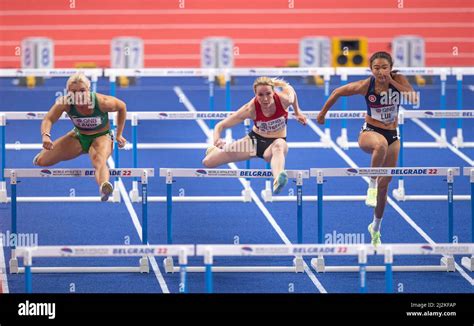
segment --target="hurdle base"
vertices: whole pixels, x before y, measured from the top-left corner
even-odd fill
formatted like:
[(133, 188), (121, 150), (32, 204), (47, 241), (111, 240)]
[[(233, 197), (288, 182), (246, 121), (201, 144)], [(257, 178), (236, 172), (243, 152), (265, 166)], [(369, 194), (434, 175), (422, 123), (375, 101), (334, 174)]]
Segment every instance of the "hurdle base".
[(112, 196), (112, 202), (116, 203), (120, 203), (121, 201), (121, 197), (119, 187), (119, 183), (120, 182), (116, 181), (114, 183), (114, 188), (111, 198)]
[[(256, 272), (281, 272), (300, 273), (304, 273), (304, 259), (300, 256), (296, 256), (293, 261), (293, 266), (212, 266), (212, 272), (249, 272), (251, 273)], [(164, 269), (166, 273), (180, 273), (180, 266), (174, 266), (174, 261), (172, 257), (168, 257), (163, 260)], [(201, 266), (189, 266), (185, 268), (187, 272), (205, 272), (205, 267)]]
[(150, 271), (149, 263), (148, 262), (148, 258), (146, 257), (141, 257), (139, 261), (139, 272), (142, 273), (149, 273)]
[(452, 145), (456, 147), (457, 148), (463, 148), (464, 146), (463, 138), (462, 133), (460, 136), (458, 133), (458, 136), (453, 137), (451, 141)]
[(341, 134), (340, 136), (336, 138), (336, 143), (343, 149), (348, 151), (349, 145), (347, 133), (347, 128), (342, 128), (341, 130)]
[(18, 262), (17, 258), (11, 258), (9, 262), (9, 266), (10, 274), (17, 274), (19, 273), (19, 269)]
[[(323, 201), (364, 201), (366, 200), (366, 196), (364, 195), (326, 195), (323, 197)], [(294, 202), (297, 200), (297, 196), (289, 196), (279, 195), (277, 196), (273, 196), (271, 200), (273, 202)], [(306, 202), (317, 202), (318, 198), (317, 196), (303, 196), (303, 201)]]
[[(408, 195), (404, 194), (399, 196), (398, 189), (394, 189), (392, 193), (393, 197), (398, 201), (446, 201), (448, 200), (447, 195)], [(459, 201), (466, 201), (470, 200), (470, 195), (454, 195), (452, 200)]]
[[(163, 263), (164, 269), (166, 273), (173, 273), (175, 268), (174, 266), (174, 262), (172, 257), (166, 257), (163, 261)], [(187, 269), (188, 270), (189, 266)]]
[(140, 201), (140, 195), (138, 189), (138, 183), (137, 181), (133, 181), (132, 190), (130, 190), (129, 195), (131, 202), (133, 202), (135, 203)]
[[(176, 202), (246, 202), (246, 198), (243, 196), (173, 196), (172, 199), (173, 203)], [(166, 202), (167, 200), (166, 196), (148, 196), (147, 198), (148, 202)], [(141, 197), (139, 197), (139, 201), (142, 201)]]
[(398, 201), (405, 201), (405, 189), (402, 187), (400, 187), (396, 189), (393, 189), (392, 194), (394, 198)]
[[(116, 272), (121, 273), (149, 273), (149, 266), (147, 257), (142, 257), (139, 261), (139, 267), (132, 266), (128, 266), (92, 267), (31, 267), (32, 273), (112, 273)], [(17, 258), (11, 258), (9, 262), (10, 274), (20, 274), (25, 273), (25, 267), (19, 267)]]
[(358, 143), (349, 143), (347, 139), (347, 134), (344, 138), (341, 134), (341, 136), (337, 137), (336, 141), (337, 145), (341, 147), (342, 149), (347, 150), (351, 147), (359, 147)]
[(304, 271), (305, 264), (303, 259), (302, 256), (298, 256), (293, 259), (293, 264), (295, 268), (295, 272), (298, 273), (303, 273)]
[(474, 148), (474, 142), (463, 142), (462, 147), (463, 148)]
[[(90, 273), (144, 273), (141, 267), (127, 266), (114, 266), (112, 267), (31, 267), (32, 273)], [(25, 267), (18, 267), (18, 274), (23, 274), (25, 271)]]
[(266, 188), (261, 191), (261, 198), (262, 198), (264, 202), (273, 202), (273, 197), (272, 190), (267, 188)]
[(440, 146), (440, 148), (446, 148), (448, 146), (448, 142), (446, 134), (446, 130), (447, 129), (443, 128), (440, 130), (440, 134), (439, 136), (436, 140), (436, 141)]
[(462, 266), (463, 266), (467, 269), (472, 272), (474, 271), (474, 256), (470, 256), (472, 257), (463, 257), (461, 261)]
[(321, 144), (323, 148), (330, 148), (331, 146), (331, 139), (330, 128), (326, 128), (324, 131), (323, 137), (322, 135), (320, 138), (320, 144)]
[[(67, 203), (74, 202), (95, 202), (102, 203), (100, 196), (36, 196), (34, 197), (17, 197), (17, 202), (27, 202), (31, 203), (44, 202), (69, 202)], [(117, 203), (111, 195), (107, 202), (110, 203)], [(11, 203), (11, 197), (7, 197), (6, 203)], [(119, 199), (118, 203), (121, 201)]]
[[(295, 266), (212, 266), (212, 272), (223, 273), (236, 273), (240, 272), (245, 273), (273, 273), (277, 272), (288, 273), (298, 273), (298, 272)], [(198, 272), (205, 272), (205, 267), (196, 266), (186, 267), (186, 271), (191, 273)], [(170, 273), (180, 273), (180, 267), (176, 265)]]
[(251, 202), (252, 200), (251, 196), (251, 192), (250, 188), (246, 187), (246, 189), (242, 190), (241, 194), (243, 198), (243, 201), (246, 202)]
[(7, 203), (8, 201), (8, 197), (7, 192), (6, 183), (5, 181), (1, 181), (0, 184), (0, 203)]
[[(392, 269), (395, 272), (455, 272), (455, 267), (454, 258), (450, 256), (440, 258), (440, 265), (415, 265), (393, 266)], [(318, 257), (311, 260), (311, 265), (315, 271), (319, 273), (323, 272), (359, 272), (360, 268), (359, 266), (326, 266), (324, 259), (324, 257)], [(386, 268), (385, 266), (366, 266), (366, 272), (385, 272)]]

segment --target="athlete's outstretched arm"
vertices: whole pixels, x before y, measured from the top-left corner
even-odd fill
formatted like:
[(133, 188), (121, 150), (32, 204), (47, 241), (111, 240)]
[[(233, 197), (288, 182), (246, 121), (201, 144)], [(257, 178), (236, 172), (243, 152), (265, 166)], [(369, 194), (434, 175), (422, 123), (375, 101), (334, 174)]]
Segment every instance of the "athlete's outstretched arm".
[(215, 125), (213, 136), (214, 140), (214, 146), (221, 148), (225, 143), (221, 138), (221, 134), (224, 129), (230, 128), (244, 121), (245, 119), (254, 118), (255, 113), (254, 103), (253, 105), (253, 99), (245, 104), (234, 113), (229, 116)]
[(333, 91), (324, 105), (321, 111), (318, 115), (317, 119), (317, 123), (324, 124), (325, 120), (325, 115), (329, 110), (337, 101), (340, 97), (344, 96), (361, 95), (365, 95), (367, 88), (369, 79), (365, 79), (367, 80), (362, 80), (350, 83), (346, 85), (337, 88)]

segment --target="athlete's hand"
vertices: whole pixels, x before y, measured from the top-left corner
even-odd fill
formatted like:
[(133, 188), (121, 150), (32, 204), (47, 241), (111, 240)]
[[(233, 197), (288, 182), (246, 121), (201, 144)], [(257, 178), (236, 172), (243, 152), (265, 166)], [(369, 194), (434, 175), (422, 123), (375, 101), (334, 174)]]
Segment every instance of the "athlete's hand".
[(117, 143), (119, 147), (120, 148), (124, 148), (125, 144), (126, 146), (127, 141), (122, 135), (116, 137)]
[(53, 143), (49, 135), (44, 135), (43, 134), (42, 139), (43, 148), (47, 150), (52, 150), (53, 148)]
[(214, 146), (215, 146), (222, 149), (225, 144), (226, 144), (225, 140), (224, 140), (220, 138), (216, 138), (218, 139), (214, 140)]
[(317, 118), (317, 122), (322, 125), (323, 124), (325, 123), (325, 115), (322, 111), (318, 114)]
[(307, 123), (307, 119), (305, 115), (300, 113), (301, 114), (295, 115), (295, 116), (298, 122), (302, 124), (302, 125), (306, 125)]

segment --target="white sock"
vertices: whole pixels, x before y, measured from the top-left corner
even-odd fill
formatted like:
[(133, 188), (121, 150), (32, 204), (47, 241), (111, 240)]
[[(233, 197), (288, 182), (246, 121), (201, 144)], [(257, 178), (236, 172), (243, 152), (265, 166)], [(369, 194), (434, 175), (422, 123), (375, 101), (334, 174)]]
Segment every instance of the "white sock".
[(372, 224), (372, 230), (375, 232), (379, 232), (381, 227), (382, 218), (379, 218), (381, 219), (375, 217), (375, 214), (374, 217)]
[(377, 179), (375, 178), (371, 178), (368, 180), (370, 180), (369, 184), (369, 188), (376, 188), (377, 186)]

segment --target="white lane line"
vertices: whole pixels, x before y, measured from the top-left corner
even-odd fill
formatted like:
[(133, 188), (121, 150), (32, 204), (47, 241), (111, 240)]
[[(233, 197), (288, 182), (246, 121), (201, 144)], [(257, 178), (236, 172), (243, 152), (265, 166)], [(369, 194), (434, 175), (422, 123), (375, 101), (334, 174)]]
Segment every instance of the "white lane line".
[[(411, 120), (431, 136), (437, 141), (441, 141), (441, 138), (436, 132), (423, 122), (417, 118), (412, 118)], [(446, 142), (446, 147), (465, 161), (472, 166), (474, 166), (474, 160), (471, 159), (457, 148), (452, 145), (447, 141)]]
[[(0, 279), (1, 293), (6, 294), (4, 293), (9, 293), (8, 281), (7, 276), (7, 272), (5, 260), (4, 250), (3, 248), (4, 244), (0, 241)], [(7, 241), (9, 240), (5, 239), (5, 242), (8, 243)]]
[[(139, 220), (138, 216), (133, 206), (129, 197), (126, 189), (121, 179), (119, 179), (118, 183), (120, 192), (131, 218), (140, 239), (142, 241), (142, 227)], [(163, 293), (170, 293), (169, 289), (159, 268), (154, 256), (150, 256), (149, 259), (156, 278), (158, 282)], [(115, 168), (115, 163), (111, 157), (108, 158), (108, 164), (110, 168)]]
[[(285, 244), (289, 245), (291, 242), (268, 210), (253, 189), (250, 186), (251, 194), (253, 200), (264, 215), (282, 240)], [(174, 90), (180, 100), (188, 110), (192, 112), (196, 112), (196, 110), (192, 103), (189, 100), (180, 87), (174, 87)], [(305, 261), (304, 263), (306, 272), (313, 283), (321, 293), (327, 293), (327, 291), (322, 284), (307, 265)], [(208, 139), (212, 139), (212, 135), (211, 131), (203, 120), (196, 120), (196, 121)], [(240, 183), (245, 187), (248, 182), (243, 178), (239, 178)], [(228, 165), (233, 169), (238, 169), (235, 163), (229, 163)]]

